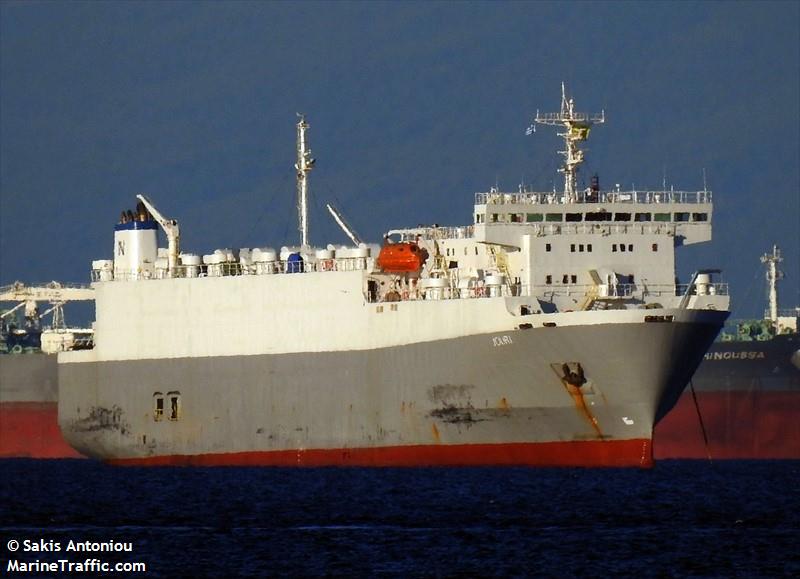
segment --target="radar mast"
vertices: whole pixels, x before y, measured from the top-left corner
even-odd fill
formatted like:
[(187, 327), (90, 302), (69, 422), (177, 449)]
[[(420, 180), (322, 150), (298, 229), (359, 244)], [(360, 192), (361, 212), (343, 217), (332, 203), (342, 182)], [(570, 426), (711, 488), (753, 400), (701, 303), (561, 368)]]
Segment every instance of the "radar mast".
[(761, 258), (761, 262), (768, 265), (766, 275), (768, 286), (769, 318), (775, 324), (778, 320), (778, 307), (777, 284), (778, 280), (782, 279), (784, 273), (777, 269), (777, 264), (783, 261), (778, 246), (773, 244), (772, 254), (764, 254)]
[(575, 112), (573, 99), (566, 96), (565, 85), (562, 81), (562, 98), (560, 113), (546, 113), (540, 114), (538, 110), (534, 119), (535, 123), (544, 125), (561, 126), (566, 130), (562, 133), (557, 134), (565, 139), (565, 150), (560, 152), (565, 158), (564, 165), (558, 170), (565, 175), (564, 191), (565, 197), (564, 202), (576, 202), (576, 188), (578, 167), (584, 160), (584, 151), (578, 148), (578, 143), (587, 140), (592, 125), (605, 123), (604, 111), (590, 115), (586, 113)]

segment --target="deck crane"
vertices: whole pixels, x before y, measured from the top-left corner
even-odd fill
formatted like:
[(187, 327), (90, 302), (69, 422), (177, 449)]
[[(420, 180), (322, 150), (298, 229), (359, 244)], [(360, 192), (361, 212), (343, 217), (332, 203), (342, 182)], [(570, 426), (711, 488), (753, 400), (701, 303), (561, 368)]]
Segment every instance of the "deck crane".
[(145, 206), (149, 212), (159, 224), (165, 232), (168, 243), (168, 269), (170, 277), (175, 277), (177, 269), (179, 252), (180, 252), (180, 231), (177, 219), (169, 219), (164, 217), (147, 197), (142, 194), (138, 194), (137, 197)]
[(347, 236), (351, 239), (354, 244), (358, 246), (362, 243), (361, 239), (351, 226), (347, 223), (339, 211), (329, 203), (325, 205), (336, 222)]

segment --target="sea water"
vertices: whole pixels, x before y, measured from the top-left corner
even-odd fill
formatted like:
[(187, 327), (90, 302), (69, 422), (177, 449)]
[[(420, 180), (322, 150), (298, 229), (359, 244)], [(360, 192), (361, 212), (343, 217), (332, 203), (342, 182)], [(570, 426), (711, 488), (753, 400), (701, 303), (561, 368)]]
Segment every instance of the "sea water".
[(0, 465), (0, 574), (11, 576), (93, 576), (101, 563), (130, 565), (108, 576), (172, 577), (301, 576), (569, 576), (760, 577), (800, 575), (800, 461), (661, 461), (652, 469), (435, 468), (393, 469), (333, 468), (145, 468), (113, 467), (86, 460), (1, 460)]

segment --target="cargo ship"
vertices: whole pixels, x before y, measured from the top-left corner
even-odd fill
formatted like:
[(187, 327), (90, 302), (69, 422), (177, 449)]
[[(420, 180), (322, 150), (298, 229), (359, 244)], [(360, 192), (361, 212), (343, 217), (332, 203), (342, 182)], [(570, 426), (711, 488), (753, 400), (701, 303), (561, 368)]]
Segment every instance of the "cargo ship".
[(762, 262), (767, 266), (768, 308), (763, 319), (734, 321), (727, 325), (704, 358), (687, 389), (669, 415), (656, 426), (654, 448), (656, 458), (729, 459), (800, 459), (800, 338), (798, 331), (800, 309), (779, 311), (777, 284), (782, 275), (777, 266), (782, 260), (778, 246), (773, 246), (772, 252), (762, 256)]
[[(28, 286), (17, 282), (0, 288), (0, 302), (17, 303), (7, 311), (0, 312), (0, 458), (77, 458), (82, 456), (66, 443), (58, 427), (57, 416), (58, 393), (57, 388), (57, 352), (72, 349), (91, 348), (92, 330), (83, 328), (68, 328), (64, 322), (63, 305), (70, 300), (93, 300), (92, 288), (51, 282), (40, 286)], [(52, 313), (52, 325), (43, 327), (41, 318)], [(40, 314), (38, 303), (47, 302), (52, 307)]]
[[(675, 284), (675, 248), (710, 240), (713, 204), (710, 190), (602, 191), (596, 175), (585, 189), (578, 186), (578, 171), (591, 128), (605, 122), (605, 113), (579, 113), (563, 88), (559, 113), (536, 113), (533, 124), (560, 128), (564, 143), (564, 191), (498, 190), (476, 193), (471, 224), (389, 230), (381, 245), (313, 246), (309, 238), (308, 191), (314, 160), (308, 145), (308, 124), (302, 115), (295, 128), (299, 243), (298, 247), (221, 249), (205, 255), (181, 252), (179, 220), (164, 216), (150, 199), (140, 193), (135, 211), (124, 211), (114, 229), (114, 257), (92, 262), (96, 312), (94, 349), (59, 354), (59, 424), (68, 443), (87, 456), (122, 465), (432, 466), (436, 465), (652, 466), (652, 427), (672, 408), (729, 314), (727, 285), (715, 282), (716, 270), (696, 271), (688, 284)], [(167, 247), (158, 247), (159, 228), (164, 232)]]

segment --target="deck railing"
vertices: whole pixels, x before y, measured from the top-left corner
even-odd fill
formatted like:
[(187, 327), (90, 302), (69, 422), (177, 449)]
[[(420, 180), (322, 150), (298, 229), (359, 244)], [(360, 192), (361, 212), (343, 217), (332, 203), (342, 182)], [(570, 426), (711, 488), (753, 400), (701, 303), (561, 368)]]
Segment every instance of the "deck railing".
[[(712, 191), (675, 191), (671, 190), (651, 191), (617, 191), (619, 190), (593, 192), (584, 190), (575, 193), (572, 203), (611, 203), (652, 204), (696, 204), (712, 202)], [(475, 205), (500, 204), (543, 205), (568, 203), (564, 192), (520, 192), (514, 193), (492, 192), (480, 192), (475, 194)]]
[[(214, 264), (192, 265), (181, 265), (176, 267), (174, 278), (208, 278), (253, 275), (266, 275), (323, 272), (342, 271), (359, 271), (373, 268), (373, 258), (341, 258), (299, 262), (284, 260), (256, 263), (226, 262)], [(170, 277), (166, 269), (157, 269), (153, 271), (128, 271), (92, 270), (91, 276), (92, 282), (107, 281), (132, 281), (166, 279)]]

